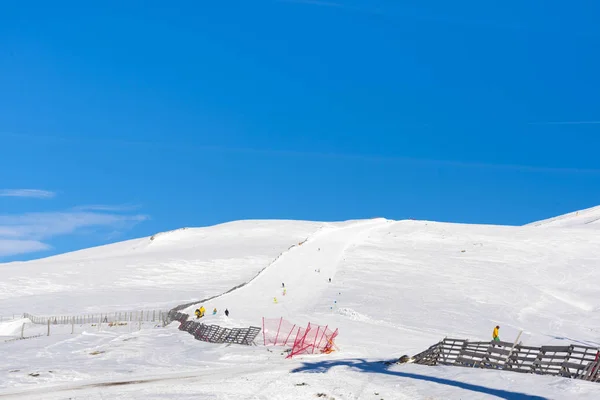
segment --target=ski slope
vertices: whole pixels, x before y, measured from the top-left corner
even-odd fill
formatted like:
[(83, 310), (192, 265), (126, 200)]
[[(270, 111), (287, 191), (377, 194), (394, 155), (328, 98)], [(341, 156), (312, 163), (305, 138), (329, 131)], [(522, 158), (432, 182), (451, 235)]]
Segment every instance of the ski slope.
[[(395, 366), (386, 370), (379, 361), (419, 352), (446, 336), (488, 340), (495, 325), (501, 325), (500, 338), (511, 342), (522, 329), (521, 341), (532, 345), (577, 343), (600, 347), (600, 268), (600, 238), (592, 229), (545, 229), (535, 225), (515, 227), (375, 219), (334, 223), (279, 221), (244, 221), (195, 230), (190, 229), (61, 256), (24, 263), (0, 264), (0, 271), (9, 268), (12, 286), (1, 293), (0, 309), (29, 311), (43, 298), (42, 313), (89, 311), (92, 303), (65, 302), (90, 296), (96, 309), (135, 308), (170, 303), (167, 296), (184, 301), (225, 293), (205, 303), (189, 306), (187, 313), (202, 305), (208, 310), (205, 322), (237, 327), (260, 326), (262, 317), (283, 317), (300, 325), (309, 321), (339, 329), (338, 352), (287, 360), (281, 349), (207, 344), (177, 330), (178, 322), (167, 327), (128, 332), (90, 329), (82, 334), (53, 336), (1, 344), (0, 398), (62, 399), (147, 398), (280, 399), (314, 399), (319, 394), (328, 399), (476, 399), (499, 398), (597, 399), (600, 395), (600, 385), (561, 378), (452, 367)], [(88, 277), (70, 283), (79, 290), (41, 291), (39, 295), (21, 295), (17, 286), (61, 264), (64, 272), (84, 268), (72, 277)], [(168, 268), (164, 279), (156, 265), (176, 264), (193, 278), (186, 279)], [(107, 270), (118, 276), (117, 282), (129, 282), (128, 290), (112, 283)], [(160, 302), (151, 297), (163, 291)], [(128, 270), (138, 275), (128, 280)], [(224, 293), (237, 284), (239, 289)], [(226, 307), (231, 316), (222, 315)], [(210, 315), (216, 306), (218, 315)]]

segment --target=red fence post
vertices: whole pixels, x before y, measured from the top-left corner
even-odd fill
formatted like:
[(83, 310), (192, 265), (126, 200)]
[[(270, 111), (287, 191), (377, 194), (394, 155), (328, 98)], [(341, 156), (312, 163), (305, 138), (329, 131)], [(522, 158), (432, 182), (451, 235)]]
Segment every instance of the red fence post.
[(279, 334), (280, 329), (283, 319), (281, 316), (280, 321), (278, 328), (277, 334), (275, 340), (275, 347), (277, 344), (277, 342)]
[(286, 338), (286, 339), (284, 343), (284, 345), (286, 345), (289, 338), (293, 332), (293, 331), (296, 326), (295, 323), (292, 328), (291, 327), (290, 332)]
[[(286, 358), (290, 358), (295, 355), (299, 353), (298, 349), (301, 347), (301, 343), (303, 343), (304, 339), (309, 328), (301, 335), (300, 333), (302, 328), (298, 327), (297, 335), (296, 336), (292, 349), (290, 353)], [(310, 328), (310, 323), (309, 326)]]
[(318, 345), (317, 343), (317, 348), (321, 348), (320, 347), (322, 340), (326, 333), (328, 328), (328, 325), (324, 328), (323, 333), (320, 339)]
[(311, 354), (314, 354), (315, 345), (317, 337), (319, 333), (319, 331), (321, 327), (319, 326), (318, 325), (317, 332), (315, 335), (315, 338), (314, 338), (312, 346), (312, 350)]

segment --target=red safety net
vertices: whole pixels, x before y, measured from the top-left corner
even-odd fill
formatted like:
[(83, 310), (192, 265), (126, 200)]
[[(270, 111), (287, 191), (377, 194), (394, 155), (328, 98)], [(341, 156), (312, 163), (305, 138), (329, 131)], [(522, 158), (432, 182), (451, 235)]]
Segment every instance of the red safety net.
[(339, 332), (337, 328), (334, 332), (327, 326), (322, 326), (309, 323), (306, 329), (299, 330), (291, 351), (287, 358), (289, 358), (301, 354), (313, 354), (328, 353), (332, 352), (335, 345), (334, 341)]
[(263, 340), (265, 346), (284, 346), (293, 344), (298, 332), (301, 328), (294, 324), (281, 318), (277, 319), (269, 319), (263, 318)]
[(310, 323), (304, 328), (283, 319), (284, 318), (272, 319), (263, 318), (263, 341), (265, 346), (293, 346), (287, 358), (302, 354), (311, 354), (330, 353), (335, 346), (334, 341), (338, 333), (337, 329), (334, 331), (327, 326), (322, 326)]

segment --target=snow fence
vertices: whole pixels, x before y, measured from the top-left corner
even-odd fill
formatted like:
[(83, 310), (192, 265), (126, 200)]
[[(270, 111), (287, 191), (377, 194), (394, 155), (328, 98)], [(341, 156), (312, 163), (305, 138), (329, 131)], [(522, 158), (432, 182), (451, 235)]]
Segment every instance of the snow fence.
[(185, 331), (193, 335), (195, 339), (211, 343), (227, 343), (245, 345), (252, 345), (255, 339), (261, 331), (259, 327), (237, 328), (224, 328), (217, 325), (208, 325), (192, 320), (188, 320), (189, 315), (173, 310), (168, 315), (170, 320), (180, 322), (179, 330)]
[(306, 328), (297, 325), (281, 318), (277, 319), (269, 319), (263, 318), (263, 342), (265, 346), (291, 346), (291, 350), (287, 358), (302, 354), (315, 354), (328, 353), (332, 352), (335, 345), (334, 341), (338, 334), (338, 330), (333, 331), (327, 326), (323, 326), (315, 324), (309, 323)]
[(168, 316), (168, 311), (162, 310), (139, 310), (135, 311), (129, 311), (106, 313), (74, 315), (48, 316), (35, 316), (25, 312), (22, 317), (28, 319), (35, 324), (49, 324), (56, 325), (61, 324), (65, 325), (76, 324), (95, 324), (108, 323), (131, 322), (160, 322), (166, 325)]
[(488, 369), (497, 369), (516, 372), (559, 376), (596, 382), (600, 382), (600, 349), (596, 348), (577, 345), (561, 346), (544, 346), (538, 347), (524, 346), (520, 344), (498, 341), (474, 342), (464, 339), (452, 339), (446, 338), (428, 349), (412, 357), (412, 362), (424, 365), (446, 365)]

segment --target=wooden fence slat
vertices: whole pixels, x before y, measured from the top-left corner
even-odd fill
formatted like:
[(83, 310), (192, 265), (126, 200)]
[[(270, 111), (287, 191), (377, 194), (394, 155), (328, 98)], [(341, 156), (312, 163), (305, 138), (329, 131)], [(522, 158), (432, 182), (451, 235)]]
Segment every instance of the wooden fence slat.
[(570, 346), (541, 346), (540, 350), (543, 352), (568, 352), (570, 348)]
[(452, 365), (466, 367), (472, 367), (498, 369), (521, 373), (530, 373), (546, 375), (561, 376), (574, 379), (583, 379), (600, 383), (600, 361), (598, 361), (600, 350), (596, 348), (576, 345), (562, 346), (546, 346), (536, 347), (517, 344), (518, 339), (513, 343), (495, 341), (485, 342), (471, 342), (467, 340), (447, 338), (413, 357), (413, 363), (425, 365)]

